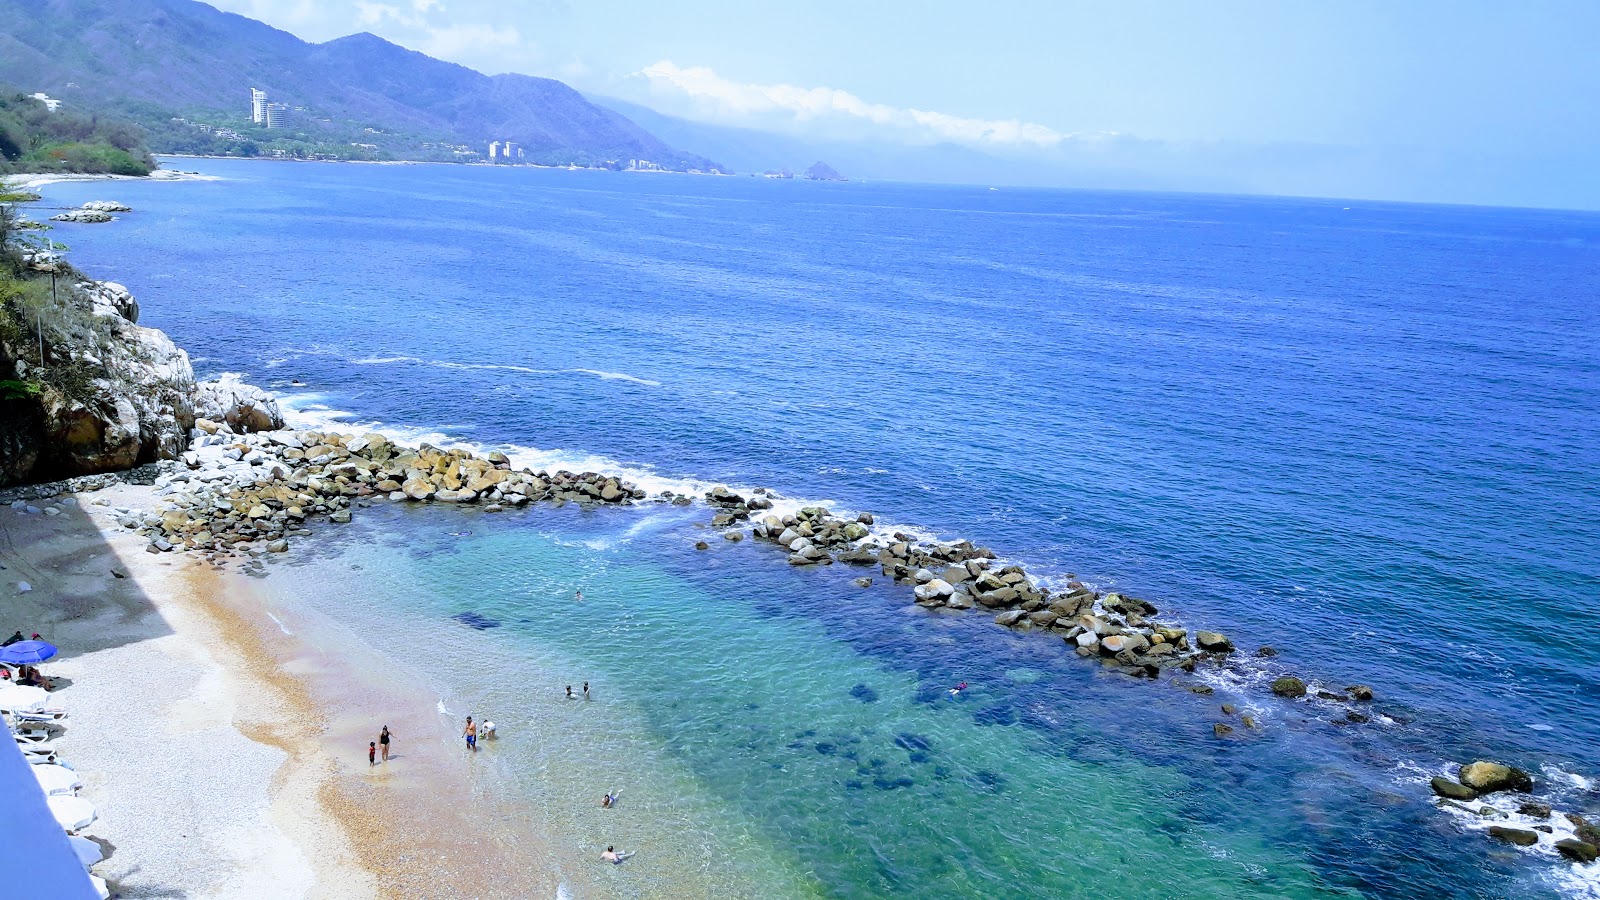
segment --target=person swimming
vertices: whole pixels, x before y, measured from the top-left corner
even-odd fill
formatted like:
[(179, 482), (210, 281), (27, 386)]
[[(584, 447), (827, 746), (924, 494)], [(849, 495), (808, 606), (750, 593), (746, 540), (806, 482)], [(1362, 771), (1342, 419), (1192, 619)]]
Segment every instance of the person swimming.
[(959, 683), (956, 687), (952, 688), (947, 692), (953, 697), (957, 697), (968, 688), (968, 684), (964, 681)]
[(637, 851), (625, 852), (619, 852), (615, 850), (614, 846), (608, 845), (607, 849), (599, 857), (604, 861), (616, 864), (620, 864), (627, 859), (636, 854)]

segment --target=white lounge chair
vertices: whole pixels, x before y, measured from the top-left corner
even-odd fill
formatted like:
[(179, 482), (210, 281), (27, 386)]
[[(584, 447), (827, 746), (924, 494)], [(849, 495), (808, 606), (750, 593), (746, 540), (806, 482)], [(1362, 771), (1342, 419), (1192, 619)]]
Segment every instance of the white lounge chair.
[(66, 719), (68, 715), (66, 709), (56, 708), (50, 708), (33, 711), (7, 711), (15, 722), (58, 722)]

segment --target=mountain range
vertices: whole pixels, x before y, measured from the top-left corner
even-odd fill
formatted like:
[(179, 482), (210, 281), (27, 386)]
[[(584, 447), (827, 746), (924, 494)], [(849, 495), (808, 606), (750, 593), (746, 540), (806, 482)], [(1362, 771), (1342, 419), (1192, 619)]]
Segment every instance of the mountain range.
[(412, 51), (365, 32), (315, 45), (255, 20), (190, 0), (0, 0), (0, 80), (28, 91), (43, 91), (81, 109), (138, 110), (141, 122), (163, 115), (249, 124), (251, 88), (266, 90), (269, 99), (304, 109), (298, 123), (314, 137), (319, 130), (341, 141), (351, 134), (404, 134), (421, 141), (455, 141), (483, 153), (489, 140), (514, 141), (535, 161), (588, 163), (611, 160), (647, 159), (670, 168), (713, 168), (712, 160), (674, 148), (620, 113), (593, 103), (561, 81), (515, 74), (488, 75)]

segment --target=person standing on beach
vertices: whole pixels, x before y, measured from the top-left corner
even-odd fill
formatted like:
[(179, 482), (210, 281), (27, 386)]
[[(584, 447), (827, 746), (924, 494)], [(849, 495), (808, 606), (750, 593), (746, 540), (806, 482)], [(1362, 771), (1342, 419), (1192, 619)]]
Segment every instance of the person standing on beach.
[(381, 754), (384, 762), (389, 761), (391, 736), (389, 730), (385, 724), (381, 730), (378, 742), (381, 746)]
[(376, 765), (377, 748), (375, 742), (369, 742), (369, 767)]
[(477, 731), (477, 727), (470, 715), (466, 720), (464, 734), (467, 746), (471, 750), (476, 751)]

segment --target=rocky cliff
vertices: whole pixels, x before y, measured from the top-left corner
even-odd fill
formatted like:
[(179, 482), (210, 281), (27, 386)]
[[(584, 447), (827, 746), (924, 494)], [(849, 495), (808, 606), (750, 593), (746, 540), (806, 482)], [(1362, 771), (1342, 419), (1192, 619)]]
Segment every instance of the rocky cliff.
[(125, 469), (145, 462), (176, 457), (186, 448), (188, 431), (194, 426), (196, 384), (188, 355), (158, 330), (137, 325), (138, 305), (122, 286), (83, 279), (67, 265), (50, 259), (29, 257), (22, 260), (33, 280), (12, 282), (13, 290), (5, 299), (7, 327), (0, 330), (0, 486)]

